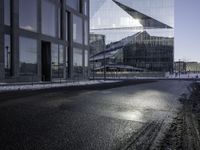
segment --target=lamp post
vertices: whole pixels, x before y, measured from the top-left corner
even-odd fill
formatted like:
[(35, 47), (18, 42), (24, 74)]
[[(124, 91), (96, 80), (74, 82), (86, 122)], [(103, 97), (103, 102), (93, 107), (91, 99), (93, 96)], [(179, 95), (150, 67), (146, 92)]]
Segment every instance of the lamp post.
[(179, 60), (179, 80), (180, 78), (180, 64), (181, 62), (179, 58)]
[(104, 82), (106, 79), (106, 61), (105, 52), (105, 48), (104, 50)]

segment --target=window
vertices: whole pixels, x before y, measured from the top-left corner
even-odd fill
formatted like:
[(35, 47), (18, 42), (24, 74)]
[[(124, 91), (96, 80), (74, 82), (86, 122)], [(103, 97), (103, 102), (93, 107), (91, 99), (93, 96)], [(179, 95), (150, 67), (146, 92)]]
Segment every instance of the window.
[(63, 74), (64, 68), (64, 47), (61, 45), (56, 44), (52, 44), (51, 49), (51, 53), (52, 67), (51, 65), (52, 71), (52, 78), (63, 78), (64, 76), (64, 72)]
[(5, 75), (6, 77), (11, 75), (11, 46), (10, 35), (7, 35), (7, 33), (4, 37), (4, 59), (5, 57), (4, 61)]
[(58, 74), (59, 78), (64, 78), (64, 46), (63, 45), (59, 45), (59, 52), (58, 50), (59, 54), (59, 59), (58, 63), (59, 61), (59, 66), (58, 70), (59, 74), (59, 76)]
[(85, 50), (84, 56), (85, 56), (84, 60), (85, 58), (84, 65), (86, 67), (88, 67), (88, 58), (89, 60), (88, 55), (88, 50)]
[(68, 6), (76, 10), (79, 10), (80, 9), (79, 5), (80, 7), (80, 1), (78, 0), (68, 0), (66, 1), (67, 5)]
[(81, 49), (75, 48), (73, 50), (73, 59), (74, 73), (76, 75), (82, 74), (83, 70), (83, 51)]
[(55, 4), (51, 2), (46, 0), (42, 0), (42, 33), (47, 35), (55, 37), (56, 35), (56, 8)]
[(82, 22), (83, 22), (81, 18), (75, 15), (73, 15), (73, 40), (74, 42), (82, 44), (83, 42), (83, 31)]
[(88, 75), (89, 72), (87, 71), (89, 71), (88, 64), (89, 59), (88, 54), (88, 50), (85, 50), (84, 55), (84, 63), (85, 71), (84, 72), (85, 78), (88, 78), (89, 73)]
[(19, 47), (20, 63), (20, 73), (23, 75), (32, 75), (37, 74), (37, 41), (34, 39), (22, 37), (20, 37), (19, 42)]
[(27, 30), (33, 31), (37, 31), (37, 0), (19, 0), (19, 24), (20, 28)]
[(11, 6), (10, 0), (4, 0), (4, 23), (5, 25), (9, 25), (10, 26), (11, 22), (11, 18), (10, 11), (11, 13), (10, 8), (10, 4)]
[(68, 58), (68, 46), (66, 49), (66, 78), (68, 78), (69, 68), (68, 70), (69, 65)]
[(84, 22), (84, 44), (87, 45), (88, 45), (88, 23), (86, 19)]

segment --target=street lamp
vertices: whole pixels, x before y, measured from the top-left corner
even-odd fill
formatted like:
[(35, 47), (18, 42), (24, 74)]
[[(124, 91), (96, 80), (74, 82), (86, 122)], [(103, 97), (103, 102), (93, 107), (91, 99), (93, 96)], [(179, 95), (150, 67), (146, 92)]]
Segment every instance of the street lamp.
[(178, 68), (179, 72), (179, 80), (180, 78), (180, 66), (181, 60), (179, 58), (179, 70)]

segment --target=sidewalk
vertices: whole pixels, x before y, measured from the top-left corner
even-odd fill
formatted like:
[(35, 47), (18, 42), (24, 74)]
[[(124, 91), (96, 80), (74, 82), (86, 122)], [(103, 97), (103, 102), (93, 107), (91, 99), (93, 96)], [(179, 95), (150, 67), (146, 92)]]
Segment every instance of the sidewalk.
[(120, 81), (108, 80), (107, 81), (101, 80), (86, 80), (84, 81), (74, 81), (56, 82), (45, 82), (27, 83), (11, 83), (13, 84), (7, 83), (0, 83), (0, 93), (7, 92), (15, 91), (34, 90), (47, 89), (63, 87), (81, 86), (88, 85), (100, 84), (107, 83), (113, 83), (118, 82)]

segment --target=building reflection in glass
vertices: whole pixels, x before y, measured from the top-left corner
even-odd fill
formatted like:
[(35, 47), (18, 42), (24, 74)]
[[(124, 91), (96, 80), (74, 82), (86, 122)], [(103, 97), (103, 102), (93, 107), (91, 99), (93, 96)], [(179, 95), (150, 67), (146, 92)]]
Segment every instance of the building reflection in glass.
[[(101, 71), (104, 69), (108, 70), (139, 71), (148, 71), (169, 72), (173, 72), (174, 48), (174, 0), (99, 0), (95, 1), (91, 1), (90, 10), (90, 15), (91, 19), (90, 24), (92, 36), (95, 34), (98, 35), (105, 35), (105, 41), (106, 47), (101, 51), (96, 53), (90, 57), (90, 62), (97, 64), (95, 70), (97, 71)], [(95, 52), (99, 47), (94, 47), (94, 40), (91, 44)]]

